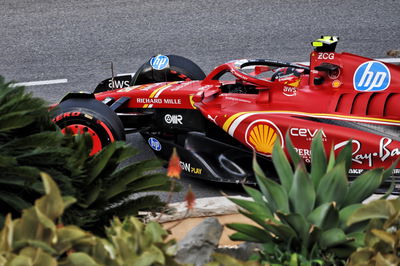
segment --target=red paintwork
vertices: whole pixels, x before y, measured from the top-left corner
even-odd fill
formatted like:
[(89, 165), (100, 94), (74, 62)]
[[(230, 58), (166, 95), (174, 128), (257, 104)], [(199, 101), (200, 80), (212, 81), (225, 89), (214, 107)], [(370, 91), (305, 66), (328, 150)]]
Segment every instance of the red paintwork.
[[(123, 96), (132, 97), (126, 107), (137, 108), (164, 108), (199, 109), (206, 118), (213, 122), (247, 146), (266, 156), (270, 156), (271, 145), (279, 138), (283, 144), (285, 134), (289, 134), (299, 153), (306, 161), (310, 160), (310, 146), (312, 138), (320, 128), (323, 132), (323, 138), (326, 149), (333, 147), (337, 152), (349, 138), (353, 138), (353, 169), (364, 169), (381, 166), (388, 167), (400, 154), (400, 142), (370, 133), (354, 129), (319, 123), (298, 118), (303, 117), (329, 118), (333, 120), (352, 121), (370, 125), (385, 125), (394, 126), (398, 131), (400, 124), (400, 111), (398, 107), (400, 98), (400, 67), (392, 64), (384, 63), (390, 72), (390, 84), (387, 89), (377, 92), (363, 92), (354, 90), (353, 77), (358, 67), (365, 62), (374, 60), (347, 53), (324, 53), (312, 52), (310, 58), (310, 75), (303, 74), (296, 87), (285, 84), (293, 81), (258, 79), (238, 72), (237, 65), (244, 60), (233, 61), (219, 66), (202, 81), (187, 81), (140, 85), (97, 94), (96, 99), (101, 100), (107, 97), (119, 98)], [(229, 71), (245, 83), (257, 84), (260, 94), (221, 93), (220, 86), (233, 82), (229, 81), (213, 80), (222, 71)], [(330, 63), (340, 66), (339, 77), (330, 77), (324, 72), (319, 72), (313, 68), (324, 63)], [(254, 74), (258, 74), (269, 70), (268, 66), (255, 67)], [(325, 83), (314, 86), (313, 79), (321, 76), (325, 78)]]

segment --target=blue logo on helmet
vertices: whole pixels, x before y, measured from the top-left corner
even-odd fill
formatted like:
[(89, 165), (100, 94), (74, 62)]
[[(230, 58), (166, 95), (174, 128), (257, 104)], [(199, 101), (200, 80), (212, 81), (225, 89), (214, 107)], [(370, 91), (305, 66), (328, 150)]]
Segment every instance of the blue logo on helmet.
[(156, 56), (151, 58), (150, 60), (150, 64), (153, 69), (157, 70), (161, 70), (167, 68), (169, 65), (169, 58), (166, 56), (162, 55), (158, 55)]
[(162, 148), (161, 143), (156, 139), (151, 137), (151, 138), (148, 139), (148, 143), (152, 149), (156, 151), (160, 151)]
[(383, 63), (374, 61), (369, 61), (360, 65), (357, 69), (354, 74), (353, 83), (355, 90), (360, 91), (382, 91), (388, 88), (390, 84), (391, 78), (390, 71)]

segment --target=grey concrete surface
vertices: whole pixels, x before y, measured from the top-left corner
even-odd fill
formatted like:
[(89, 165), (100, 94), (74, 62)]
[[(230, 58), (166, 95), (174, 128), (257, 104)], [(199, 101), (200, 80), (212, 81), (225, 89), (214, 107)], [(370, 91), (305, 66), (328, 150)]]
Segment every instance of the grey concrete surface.
[[(53, 0), (0, 0), (0, 74), (11, 80), (20, 82), (59, 79), (68, 79), (68, 83), (52, 85), (28, 87), (28, 90), (50, 102), (56, 102), (70, 90), (92, 90), (98, 82), (110, 76), (109, 62), (114, 61), (115, 71), (120, 73), (133, 72), (147, 59), (154, 54), (163, 53), (177, 54), (190, 58), (208, 72), (216, 66), (229, 60), (241, 58), (268, 58), (289, 61), (306, 61), (311, 50), (310, 41), (323, 34), (336, 35), (342, 37), (337, 50), (360, 54), (364, 56), (379, 58), (384, 57), (387, 50), (400, 48), (400, 0), (365, 1), (337, 0), (291, 0), (283, 1), (261, 0), (233, 0), (229, 1), (209, 0), (149, 0), (145, 1), (131, 0), (108, 1), (104, 0), (73, 0), (69, 1)], [(221, 187), (195, 180), (184, 181), (185, 186), (191, 182), (198, 197), (218, 195)], [(145, 146), (139, 137), (133, 136), (128, 139), (133, 144), (141, 148)], [(154, 156), (148, 148), (142, 158)], [(178, 194), (176, 201), (184, 196)]]

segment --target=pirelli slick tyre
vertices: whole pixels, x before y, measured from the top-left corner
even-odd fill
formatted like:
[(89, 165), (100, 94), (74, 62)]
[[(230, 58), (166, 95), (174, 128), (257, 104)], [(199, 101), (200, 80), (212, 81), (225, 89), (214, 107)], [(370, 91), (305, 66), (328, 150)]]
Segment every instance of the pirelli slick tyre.
[(78, 99), (72, 98), (60, 103), (53, 114), (53, 120), (64, 133), (68, 131), (76, 134), (89, 133), (92, 139), (93, 144), (92, 148), (91, 155), (95, 154), (108, 144), (115, 141), (125, 140), (124, 128), (122, 123), (118, 116), (106, 105), (101, 102), (94, 99)]

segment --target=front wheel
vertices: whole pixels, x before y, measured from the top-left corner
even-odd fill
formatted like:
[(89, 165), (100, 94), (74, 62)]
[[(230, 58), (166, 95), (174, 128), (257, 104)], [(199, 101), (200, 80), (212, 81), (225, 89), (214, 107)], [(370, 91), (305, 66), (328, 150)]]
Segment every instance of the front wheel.
[(93, 155), (112, 142), (121, 140), (125, 140), (125, 136), (123, 124), (117, 115), (108, 106), (97, 100), (93, 99), (76, 99), (72, 98), (60, 103), (55, 111), (53, 120), (62, 131), (64, 134), (68, 131), (74, 134), (79, 134), (88, 133), (92, 139), (92, 149), (90, 155)]

